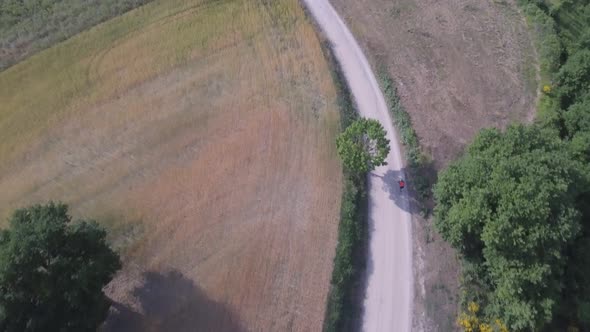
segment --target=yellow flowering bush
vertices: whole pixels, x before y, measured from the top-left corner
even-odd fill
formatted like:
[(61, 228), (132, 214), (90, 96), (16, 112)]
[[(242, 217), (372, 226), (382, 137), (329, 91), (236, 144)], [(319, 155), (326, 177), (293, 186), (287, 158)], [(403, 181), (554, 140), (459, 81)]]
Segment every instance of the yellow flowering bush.
[(481, 321), (477, 314), (479, 312), (480, 308), (478, 304), (474, 302), (470, 302), (467, 307), (467, 312), (460, 313), (457, 323), (461, 329), (465, 332), (508, 332), (507, 326), (498, 319), (496, 319), (490, 323)]
[(543, 93), (547, 94), (551, 93), (552, 89), (553, 88), (549, 85), (544, 85), (542, 89)]

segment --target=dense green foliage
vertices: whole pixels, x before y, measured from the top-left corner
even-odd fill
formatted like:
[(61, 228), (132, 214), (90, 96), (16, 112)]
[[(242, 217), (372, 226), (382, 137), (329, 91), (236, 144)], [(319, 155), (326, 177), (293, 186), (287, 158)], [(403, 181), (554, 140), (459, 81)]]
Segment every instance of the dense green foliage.
[(112, 278), (121, 265), (118, 255), (112, 251), (106, 243), (106, 232), (93, 221), (83, 221), (72, 223), (65, 205), (52, 203), (44, 206), (38, 205), (15, 211), (10, 220), (10, 228), (1, 232), (0, 237), (0, 331), (94, 331), (104, 319), (110, 304), (101, 290)]
[(341, 218), (339, 227), (338, 244), (334, 264), (325, 323), (324, 331), (344, 331), (352, 327), (353, 316), (357, 313), (352, 292), (355, 288), (355, 282), (358, 278), (358, 256), (363, 254), (359, 252), (365, 236), (364, 225), (364, 213), (360, 203), (366, 200), (365, 180), (364, 176), (345, 176), (344, 190), (341, 203)]
[(582, 50), (572, 55), (564, 65), (560, 69), (555, 78), (555, 83), (558, 88), (556, 92), (561, 107), (565, 109), (588, 92), (588, 88), (590, 85), (590, 50)]
[(584, 185), (580, 164), (576, 162), (566, 144), (550, 131), (545, 131), (536, 126), (512, 126), (503, 134), (494, 129), (482, 131), (463, 157), (441, 174), (435, 190), (437, 227), (442, 236), (461, 252), (468, 262), (481, 264), (483, 287), (490, 290), (485, 293), (486, 312), (492, 317), (500, 317), (514, 330), (528, 329), (533, 330), (551, 320), (555, 305), (559, 300), (565, 260), (563, 253), (578, 233), (580, 228), (580, 213), (576, 208), (575, 201)]
[[(358, 301), (358, 289), (362, 286), (361, 282), (365, 259), (364, 249), (367, 231), (366, 212), (367, 197), (366, 192), (366, 174), (356, 174), (345, 170), (343, 174), (344, 185), (341, 203), (341, 212), (338, 236), (338, 241), (327, 304), (323, 330), (329, 332), (353, 331), (361, 311)], [(344, 130), (353, 124), (359, 118), (353, 105), (349, 89), (328, 45), (324, 43), (323, 50), (330, 62), (333, 78), (336, 88), (342, 129)]]
[(501, 319), (513, 331), (562, 331), (570, 327), (590, 332), (590, 95), (590, 6), (588, 1), (574, 0), (553, 1), (537, 0), (520, 0), (520, 4), (536, 34), (536, 43), (540, 57), (544, 94), (539, 105), (539, 115), (536, 124), (511, 126), (504, 133), (494, 129), (483, 130), (461, 158), (441, 173), (435, 189), (436, 207), (436, 226), (443, 237), (459, 250), (464, 259), (463, 272), (464, 302), (474, 301), (481, 304), (486, 320)]
[(87, 1), (79, 0), (0, 0), (0, 70), (4, 69), (13, 64), (38, 51), (73, 36), (79, 32), (146, 3), (152, 0), (91, 0)]
[(389, 141), (386, 137), (386, 132), (382, 125), (376, 120), (363, 118), (355, 121), (338, 136), (336, 143), (338, 152), (346, 169), (354, 173), (362, 174), (371, 171), (377, 166), (386, 165), (385, 160), (390, 150)]

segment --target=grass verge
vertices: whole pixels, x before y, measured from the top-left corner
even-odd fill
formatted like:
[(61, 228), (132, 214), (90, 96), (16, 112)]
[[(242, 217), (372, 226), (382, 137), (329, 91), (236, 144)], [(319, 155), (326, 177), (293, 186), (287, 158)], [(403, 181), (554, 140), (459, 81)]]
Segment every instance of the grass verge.
[[(561, 57), (563, 52), (563, 48), (559, 37), (554, 19), (548, 15), (536, 5), (526, 0), (519, 0), (518, 3), (526, 19), (527, 24), (532, 33), (534, 44), (538, 54), (540, 75), (539, 89), (547, 89), (551, 90), (552, 82), (552, 78), (557, 72), (561, 64)], [(537, 105), (537, 117), (540, 122), (545, 123), (550, 123), (555, 121), (557, 106), (554, 100), (547, 94), (542, 94)]]
[[(342, 331), (353, 331), (359, 322), (361, 310), (360, 299), (360, 294), (363, 290), (363, 275), (365, 268), (367, 233), (367, 179), (365, 175), (355, 175), (344, 170), (343, 179), (343, 190), (341, 204), (338, 238), (330, 289), (328, 295), (323, 330), (327, 332)], [(323, 46), (324, 54), (330, 65), (333, 79), (337, 94), (337, 103), (340, 111), (341, 131), (343, 131), (359, 117), (353, 102), (350, 91), (339, 65), (328, 42), (324, 41)]]
[(411, 179), (413, 184), (412, 188), (417, 192), (419, 200), (415, 202), (420, 209), (420, 213), (425, 217), (429, 215), (430, 210), (427, 206), (426, 201), (430, 199), (432, 195), (431, 190), (434, 180), (430, 177), (432, 166), (430, 160), (422, 152), (417, 135), (414, 129), (409, 115), (401, 103), (394, 80), (389, 75), (386, 69), (382, 68), (378, 71), (379, 81), (395, 125), (399, 133), (400, 139), (405, 149), (405, 156), (407, 164), (407, 175)]
[[(366, 177), (349, 174), (345, 170), (344, 177), (344, 188), (341, 206), (341, 218), (335, 259), (324, 324), (324, 331), (351, 331), (359, 322), (360, 308), (359, 301), (362, 283), (362, 275), (365, 264), (365, 250), (367, 239), (367, 225), (366, 221), (367, 211)], [(399, 131), (402, 143), (405, 147), (406, 159), (408, 163), (409, 175), (422, 203), (430, 199), (432, 182), (427, 175), (427, 170), (430, 166), (428, 160), (421, 151), (417, 136), (412, 126), (410, 117), (401, 104), (394, 81), (389, 76), (385, 70), (381, 70), (379, 76), (384, 94), (395, 124)], [(333, 55), (330, 45), (324, 42), (324, 51), (331, 64), (333, 76), (338, 96), (338, 104), (341, 114), (341, 129), (345, 130), (358, 116), (351, 98), (350, 92), (337, 61)], [(430, 210), (423, 204), (419, 204), (423, 216), (427, 216)]]

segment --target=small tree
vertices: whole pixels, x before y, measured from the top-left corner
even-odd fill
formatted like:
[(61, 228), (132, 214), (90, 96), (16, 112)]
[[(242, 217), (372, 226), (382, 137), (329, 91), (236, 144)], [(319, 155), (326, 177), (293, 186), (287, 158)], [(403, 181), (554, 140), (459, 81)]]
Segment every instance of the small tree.
[(343, 161), (345, 167), (349, 170), (355, 173), (365, 173), (373, 170), (375, 167), (387, 164), (385, 160), (390, 150), (389, 141), (386, 137), (386, 132), (380, 123), (376, 120), (363, 118), (352, 123), (337, 139), (337, 149), (339, 154)]
[(51, 203), (47, 205), (36, 205), (28, 208), (16, 210), (10, 220), (10, 228), (0, 233), (0, 331), (94, 331), (104, 319), (110, 305), (102, 289), (112, 278), (121, 265), (118, 255), (110, 249), (106, 242), (106, 232), (95, 221), (83, 221), (72, 223), (66, 205)]

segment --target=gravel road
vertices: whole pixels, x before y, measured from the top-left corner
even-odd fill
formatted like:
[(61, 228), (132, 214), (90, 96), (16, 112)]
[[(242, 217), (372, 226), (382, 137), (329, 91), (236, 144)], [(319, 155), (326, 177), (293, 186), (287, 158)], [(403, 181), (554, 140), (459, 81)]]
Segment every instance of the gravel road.
[(356, 103), (362, 117), (378, 119), (387, 131), (387, 136), (391, 143), (391, 152), (387, 159), (388, 165), (379, 167), (369, 175), (369, 251), (367, 259), (367, 282), (362, 325), (364, 331), (379, 332), (389, 331), (394, 332), (411, 331), (413, 283), (412, 265), (411, 218), (406, 192), (400, 192), (397, 182), (399, 178), (404, 178), (400, 146), (383, 96), (372, 69), (357, 42), (328, 0), (303, 0), (332, 45), (336, 57), (339, 61)]

